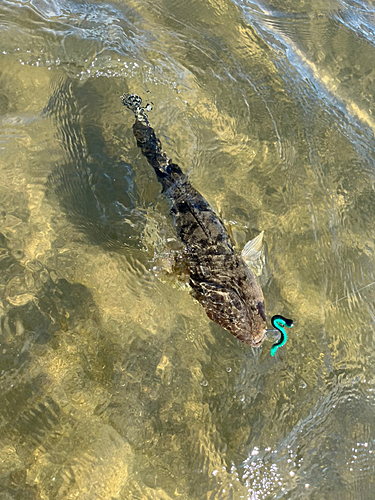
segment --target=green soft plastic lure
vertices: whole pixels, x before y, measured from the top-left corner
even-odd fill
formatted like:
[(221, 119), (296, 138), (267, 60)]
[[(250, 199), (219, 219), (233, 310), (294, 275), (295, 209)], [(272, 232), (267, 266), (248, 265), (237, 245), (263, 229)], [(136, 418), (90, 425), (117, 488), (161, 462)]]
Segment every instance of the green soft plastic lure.
[(270, 353), (273, 357), (276, 353), (278, 348), (284, 346), (287, 341), (287, 335), (284, 327), (290, 328), (293, 327), (293, 320), (287, 319), (280, 315), (276, 315), (271, 318), (271, 322), (274, 327), (279, 330), (281, 335), (279, 340), (272, 345)]

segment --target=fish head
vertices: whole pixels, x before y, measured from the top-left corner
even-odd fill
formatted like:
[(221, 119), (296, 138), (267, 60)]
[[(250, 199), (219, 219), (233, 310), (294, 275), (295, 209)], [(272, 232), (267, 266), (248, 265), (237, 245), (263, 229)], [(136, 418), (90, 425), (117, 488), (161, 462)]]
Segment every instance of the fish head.
[(224, 328), (241, 341), (253, 347), (259, 347), (262, 343), (265, 337), (266, 331), (266, 316), (263, 295), (260, 287), (253, 276), (249, 280), (246, 272), (245, 277), (240, 283), (226, 280), (219, 282), (200, 282), (200, 292), (197, 298), (205, 310), (209, 318)]

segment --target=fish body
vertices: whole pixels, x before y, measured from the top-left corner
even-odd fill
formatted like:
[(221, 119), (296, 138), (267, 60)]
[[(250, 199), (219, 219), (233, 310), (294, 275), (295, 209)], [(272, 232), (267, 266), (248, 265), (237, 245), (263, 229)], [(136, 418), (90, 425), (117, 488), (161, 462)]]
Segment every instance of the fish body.
[[(266, 318), (263, 294), (255, 276), (241, 254), (236, 251), (223, 222), (205, 199), (191, 184), (178, 165), (174, 163), (161, 148), (161, 144), (149, 122), (145, 109), (141, 107), (142, 101), (138, 95), (122, 95), (122, 103), (134, 112), (136, 120), (133, 126), (133, 132), (142, 153), (154, 169), (166, 197), (170, 200), (172, 217), (177, 235), (186, 247), (186, 262), (189, 272), (189, 281), (195, 297), (204, 308), (209, 318), (223, 327), (241, 341), (255, 347), (260, 346), (265, 336), (266, 326)], [(249, 254), (249, 245), (245, 253)]]

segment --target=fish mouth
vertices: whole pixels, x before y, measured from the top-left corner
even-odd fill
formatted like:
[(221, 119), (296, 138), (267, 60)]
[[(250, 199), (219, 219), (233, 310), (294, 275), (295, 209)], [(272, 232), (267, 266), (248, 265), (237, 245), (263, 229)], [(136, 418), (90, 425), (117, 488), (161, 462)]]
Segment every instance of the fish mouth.
[(260, 347), (264, 340), (266, 332), (264, 330), (263, 334), (259, 335), (255, 338), (250, 341), (250, 345), (253, 347)]
[(264, 326), (264, 329), (259, 331), (259, 330), (255, 333), (251, 330), (243, 330), (240, 332), (234, 332), (228, 329), (233, 335), (237, 337), (240, 341), (249, 345), (252, 347), (260, 347), (263, 342), (265, 338), (266, 333), (266, 329)]

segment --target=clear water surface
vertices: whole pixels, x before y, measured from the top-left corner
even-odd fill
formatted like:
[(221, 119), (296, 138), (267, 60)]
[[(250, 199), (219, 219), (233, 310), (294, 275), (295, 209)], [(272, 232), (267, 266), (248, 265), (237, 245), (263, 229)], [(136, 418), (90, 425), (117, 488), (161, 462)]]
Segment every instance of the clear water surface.
[[(375, 121), (373, 116), (375, 89), (375, 6), (368, 0), (141, 0), (137, 1), (1, 0), (0, 9), (0, 499), (180, 500), (249, 499), (373, 500), (375, 496), (375, 345), (374, 338), (375, 262)], [(230, 225), (239, 249), (260, 231), (265, 230), (265, 265), (261, 276), (268, 316), (282, 314), (295, 320), (287, 345), (271, 358), (272, 337), (258, 351), (244, 346), (208, 318), (189, 293), (183, 278), (171, 270), (173, 255), (180, 252), (155, 175), (137, 149), (131, 128), (134, 118), (121, 105), (119, 95), (131, 90), (154, 104), (150, 119), (169, 155), (189, 174), (191, 181)]]

